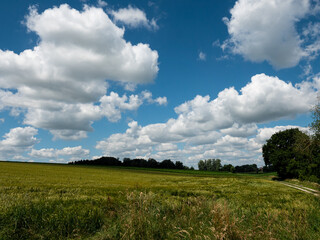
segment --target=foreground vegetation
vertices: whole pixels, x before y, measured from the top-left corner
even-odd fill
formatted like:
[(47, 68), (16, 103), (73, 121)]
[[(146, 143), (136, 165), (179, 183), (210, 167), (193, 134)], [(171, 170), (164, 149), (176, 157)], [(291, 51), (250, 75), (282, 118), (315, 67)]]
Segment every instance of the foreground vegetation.
[[(318, 197), (293, 189), (271, 180), (271, 175), (218, 173), (178, 170), (156, 170), (84, 166), (0, 162), (0, 239), (166, 239), (320, 239), (320, 201)], [(310, 183), (308, 186), (319, 189), (318, 185)]]

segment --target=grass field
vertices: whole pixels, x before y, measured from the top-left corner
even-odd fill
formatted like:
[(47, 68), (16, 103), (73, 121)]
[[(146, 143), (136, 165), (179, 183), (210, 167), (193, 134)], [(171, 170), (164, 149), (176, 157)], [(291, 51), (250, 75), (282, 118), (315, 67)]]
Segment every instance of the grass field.
[[(44, 164), (0, 162), (0, 239), (91, 239), (95, 240), (108, 239), (311, 239), (320, 239), (320, 198), (291, 188), (272, 180), (270, 174), (262, 175), (212, 173), (195, 171), (159, 171), (143, 169), (131, 169)], [(317, 188), (316, 185), (306, 184)]]

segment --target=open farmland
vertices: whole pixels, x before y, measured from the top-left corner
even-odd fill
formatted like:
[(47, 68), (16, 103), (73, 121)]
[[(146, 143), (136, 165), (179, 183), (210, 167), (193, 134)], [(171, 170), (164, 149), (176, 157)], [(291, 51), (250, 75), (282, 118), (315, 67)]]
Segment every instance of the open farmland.
[(226, 174), (206, 174), (196, 171), (157, 171), (133, 169), (43, 164), (0, 162), (0, 239), (192, 239), (320, 239), (320, 201), (319, 197), (288, 187), (272, 180), (270, 175)]

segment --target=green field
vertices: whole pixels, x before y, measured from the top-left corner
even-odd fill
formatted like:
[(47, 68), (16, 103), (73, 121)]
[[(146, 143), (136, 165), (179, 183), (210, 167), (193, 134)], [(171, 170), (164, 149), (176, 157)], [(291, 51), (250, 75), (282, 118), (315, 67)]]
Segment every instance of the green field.
[[(320, 198), (272, 181), (270, 175), (213, 173), (194, 171), (159, 171), (143, 169), (117, 168), (25, 163), (0, 162), (0, 239), (121, 239), (311, 239), (320, 239)], [(318, 189), (318, 185), (307, 184)]]

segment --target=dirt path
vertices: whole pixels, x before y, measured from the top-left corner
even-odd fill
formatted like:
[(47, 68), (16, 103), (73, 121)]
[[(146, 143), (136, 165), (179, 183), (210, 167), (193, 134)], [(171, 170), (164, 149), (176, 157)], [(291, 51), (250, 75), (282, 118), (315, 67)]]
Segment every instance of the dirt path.
[(316, 190), (306, 187), (299, 185), (294, 184), (285, 182), (278, 182), (289, 187), (297, 189), (303, 191), (307, 193), (312, 194), (316, 196), (320, 196), (320, 192)]

